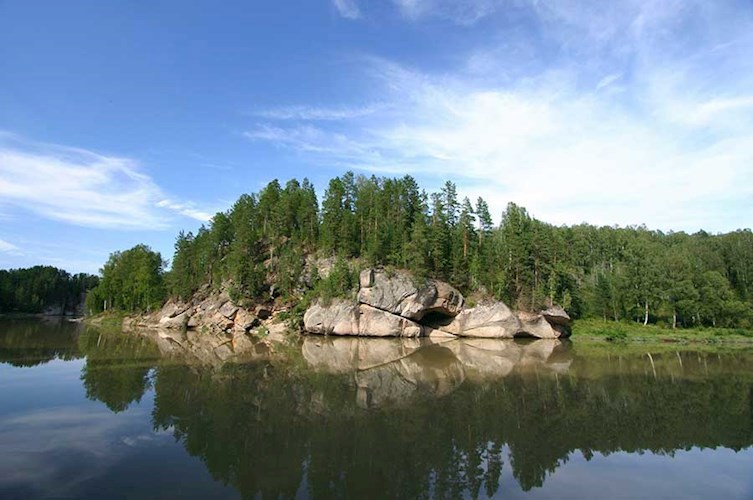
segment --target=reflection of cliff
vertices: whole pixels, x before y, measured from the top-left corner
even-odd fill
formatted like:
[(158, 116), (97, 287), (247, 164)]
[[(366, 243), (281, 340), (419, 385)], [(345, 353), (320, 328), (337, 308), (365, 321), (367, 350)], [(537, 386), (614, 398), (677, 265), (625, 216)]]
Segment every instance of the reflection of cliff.
[(496, 379), (510, 375), (516, 369), (520, 371), (539, 370), (565, 373), (571, 362), (562, 340), (544, 339), (528, 342), (494, 339), (458, 339), (436, 343), (427, 339), (378, 339), (351, 337), (309, 337), (305, 338), (302, 348), (303, 357), (312, 368), (331, 373), (352, 373), (358, 389), (356, 399), (361, 408), (371, 408), (391, 403), (406, 404), (415, 396), (442, 397), (455, 390), (466, 380), (477, 382)]
[[(463, 350), (452, 344), (421, 346), (421, 343), (373, 343), (368, 339), (365, 347), (356, 342), (303, 344), (307, 363), (332, 367), (333, 375), (319, 370), (315, 374), (296, 365), (258, 362), (254, 364), (224, 367), (220, 376), (178, 366), (157, 369), (155, 426), (172, 429), (190, 452), (203, 458), (215, 478), (231, 482), (245, 496), (293, 496), (303, 480), (311, 496), (368, 496), (374, 484), (379, 484), (385, 496), (417, 497), (432, 491), (436, 496), (457, 496), (467, 490), (472, 495), (497, 492), (500, 473), (507, 462), (525, 490), (541, 484), (571, 453), (580, 449), (586, 456), (598, 452), (653, 450), (662, 454), (693, 446), (737, 448), (752, 445), (751, 389), (753, 382), (746, 371), (750, 358), (734, 358), (731, 361), (706, 354), (687, 355), (685, 373), (669, 372), (669, 365), (679, 365), (675, 356), (658, 356), (654, 360), (658, 377), (654, 378), (649, 359), (641, 355), (622, 360), (637, 367), (632, 373), (590, 376), (612, 366), (611, 359), (575, 360), (568, 376), (560, 376), (569, 361), (568, 351), (538, 350), (538, 345), (488, 345), (486, 351), (464, 358), (480, 365), (494, 356), (518, 362), (513, 369), (497, 358), (498, 372), (490, 369), (479, 376), (460, 360)], [(393, 361), (375, 366), (371, 361), (392, 352)], [(510, 452), (509, 457), (502, 451), (505, 444)], [(359, 406), (370, 406), (370, 411), (359, 410)]]
[[(524, 490), (538, 486), (576, 451), (584, 454), (649, 451), (667, 453), (696, 446), (741, 448), (753, 445), (753, 377), (749, 370), (751, 354), (670, 353), (661, 355), (577, 356), (577, 349), (551, 344), (486, 342), (425, 344), (425, 340), (396, 341), (365, 339), (330, 339), (318, 337), (302, 345), (302, 358), (264, 360), (219, 366), (176, 364), (175, 359), (156, 361), (149, 377), (155, 392), (153, 423), (157, 429), (170, 429), (190, 454), (201, 458), (214, 478), (232, 484), (245, 497), (292, 497), (301, 491), (312, 497), (406, 497), (482, 495), (499, 494), (501, 471), (508, 466)], [(124, 401), (134, 396), (118, 378), (101, 377), (103, 370), (89, 370), (85, 382), (95, 398), (121, 394)], [(107, 404), (118, 408), (114, 396)]]
[(201, 332), (194, 330), (164, 329), (135, 329), (131, 333), (151, 341), (157, 348), (162, 358), (190, 364), (219, 367), (228, 362), (243, 362), (266, 356), (269, 352), (269, 344), (265, 342), (254, 340), (242, 332)]
[(17, 319), (0, 321), (0, 363), (6, 363), (19, 367), (27, 367), (43, 364), (56, 359), (70, 360), (81, 357), (77, 344), (77, 337), (81, 328), (81, 324), (69, 322), (63, 318), (51, 318)]

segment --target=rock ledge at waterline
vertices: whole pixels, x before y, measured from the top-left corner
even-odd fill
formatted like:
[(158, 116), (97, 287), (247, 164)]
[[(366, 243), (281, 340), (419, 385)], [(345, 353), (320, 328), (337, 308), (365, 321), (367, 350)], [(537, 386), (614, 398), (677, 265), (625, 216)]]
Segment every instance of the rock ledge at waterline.
[(495, 302), (466, 309), (462, 293), (446, 283), (435, 280), (427, 280), (417, 284), (408, 273), (400, 272), (388, 273), (382, 270), (368, 269), (361, 272), (357, 302), (339, 299), (326, 304), (315, 302), (304, 314), (304, 330), (312, 334), (387, 337), (466, 337), (499, 338), (529, 337), (540, 338), (562, 338), (570, 335), (570, 318), (559, 305), (540, 312), (513, 311), (502, 302)]

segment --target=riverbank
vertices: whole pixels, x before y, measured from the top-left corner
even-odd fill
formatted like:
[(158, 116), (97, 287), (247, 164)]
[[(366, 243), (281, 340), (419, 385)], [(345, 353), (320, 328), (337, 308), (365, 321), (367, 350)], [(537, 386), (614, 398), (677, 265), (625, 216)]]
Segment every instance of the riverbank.
[(746, 344), (753, 345), (753, 330), (742, 329), (712, 328), (683, 328), (671, 329), (653, 325), (646, 325), (630, 322), (616, 322), (591, 319), (573, 321), (573, 341), (584, 340), (591, 340), (599, 342), (607, 342), (615, 344), (626, 343), (663, 343), (708, 344)]

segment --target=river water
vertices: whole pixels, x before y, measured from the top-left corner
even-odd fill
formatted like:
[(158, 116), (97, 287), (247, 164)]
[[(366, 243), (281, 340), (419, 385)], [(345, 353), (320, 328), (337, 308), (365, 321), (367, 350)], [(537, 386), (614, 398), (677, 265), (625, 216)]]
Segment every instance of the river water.
[(753, 498), (753, 349), (681, 345), (608, 345), (582, 342), (532, 341), (469, 340), (432, 344), (424, 341), (306, 337), (281, 350), (285, 356), (270, 356), (258, 346), (239, 354), (234, 343), (206, 345), (202, 339), (140, 332), (111, 332), (59, 321), (0, 321), (0, 498), (74, 497), (79, 498), (333, 498)]

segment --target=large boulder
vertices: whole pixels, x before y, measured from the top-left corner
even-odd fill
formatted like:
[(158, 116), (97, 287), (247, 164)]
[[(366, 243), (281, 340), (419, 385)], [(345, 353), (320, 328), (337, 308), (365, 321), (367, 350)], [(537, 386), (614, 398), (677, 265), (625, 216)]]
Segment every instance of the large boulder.
[(307, 309), (304, 315), (304, 328), (307, 332), (315, 334), (353, 335), (357, 335), (359, 331), (358, 320), (358, 307), (350, 301), (340, 300), (335, 300), (329, 305), (324, 305), (319, 302), (315, 303)]
[(190, 307), (190, 305), (171, 299), (169, 299), (165, 304), (162, 309), (160, 314), (163, 317), (173, 318), (187, 311)]
[(422, 326), (412, 320), (365, 304), (359, 305), (358, 330), (358, 335), (364, 336), (383, 337), (420, 337), (423, 331)]
[(188, 323), (189, 317), (188, 312), (184, 312), (173, 317), (167, 316), (162, 316), (159, 321), (158, 325), (162, 328), (173, 329), (184, 329)]
[(497, 302), (492, 304), (477, 306), (463, 311), (448, 323), (431, 325), (442, 331), (464, 337), (499, 338), (512, 338), (521, 330), (521, 324), (514, 312), (502, 302)]
[(327, 307), (318, 302), (307, 310), (304, 316), (304, 328), (308, 333), (384, 337), (428, 337), (438, 341), (452, 337), (512, 338), (517, 337), (553, 338), (567, 337), (570, 333), (570, 318), (560, 306), (554, 306), (537, 313), (515, 312), (502, 302), (491, 303), (464, 310), (464, 299), (458, 290), (443, 282), (435, 280), (416, 280), (404, 271), (389, 272), (368, 268), (360, 273), (359, 282), (358, 304), (340, 300)]
[(554, 339), (568, 336), (568, 331), (566, 326), (555, 323), (551, 324), (542, 313), (538, 313), (518, 312), (518, 318), (521, 324), (519, 332), (515, 336), (527, 336), (544, 339)]
[(421, 325), (409, 319), (363, 304), (357, 305), (345, 300), (336, 300), (327, 306), (317, 303), (308, 308), (304, 316), (304, 328), (308, 333), (331, 335), (351, 335), (377, 337), (420, 337), (424, 331)]
[(399, 271), (389, 274), (383, 270), (367, 269), (361, 272), (359, 279), (360, 288), (358, 296), (359, 303), (416, 321), (421, 321), (427, 314), (436, 313), (446, 316), (455, 316), (462, 310), (464, 303), (463, 296), (458, 290), (443, 282), (435, 280), (423, 280), (418, 282), (405, 272)]

